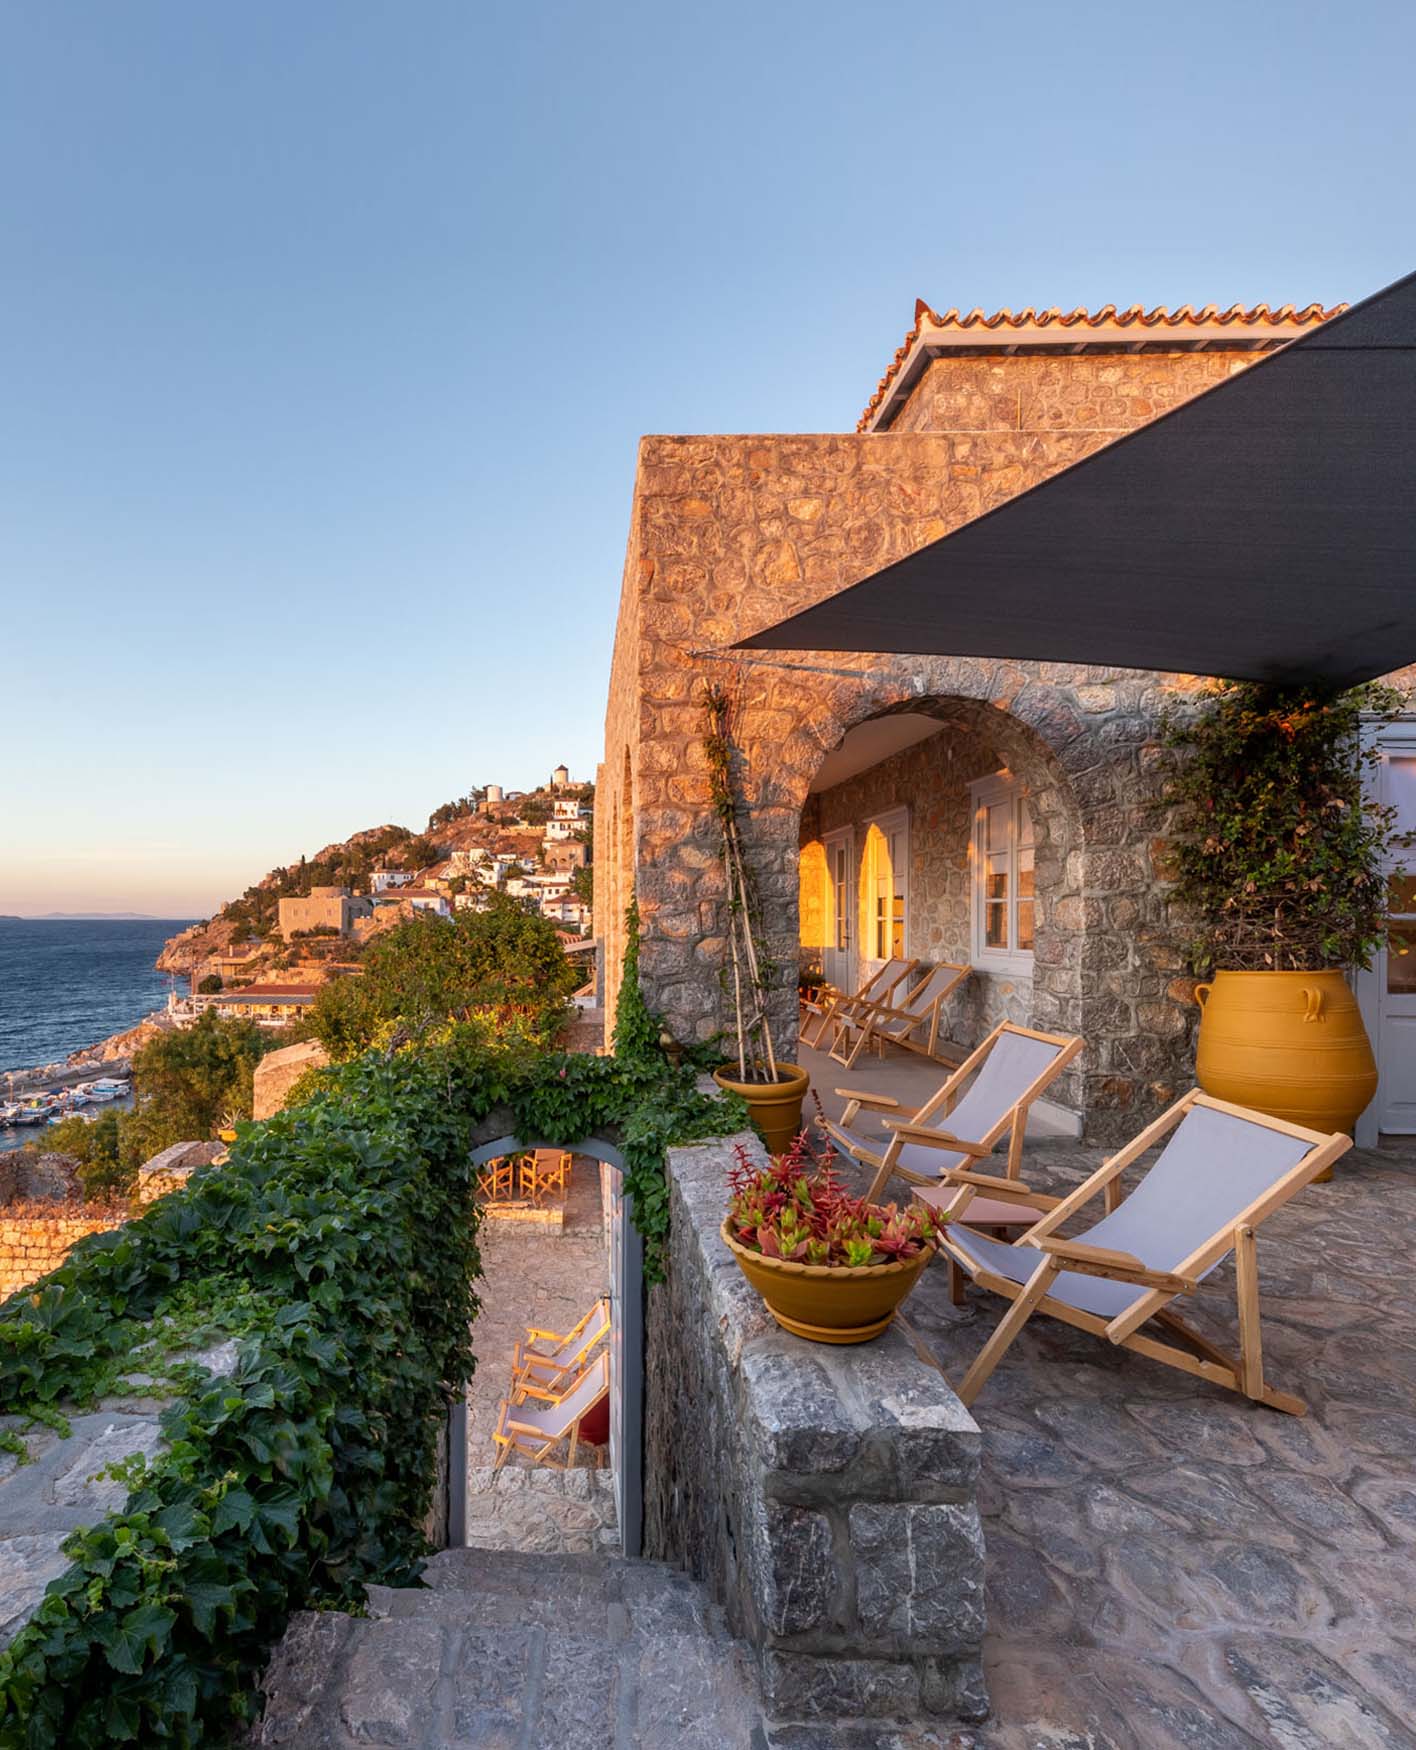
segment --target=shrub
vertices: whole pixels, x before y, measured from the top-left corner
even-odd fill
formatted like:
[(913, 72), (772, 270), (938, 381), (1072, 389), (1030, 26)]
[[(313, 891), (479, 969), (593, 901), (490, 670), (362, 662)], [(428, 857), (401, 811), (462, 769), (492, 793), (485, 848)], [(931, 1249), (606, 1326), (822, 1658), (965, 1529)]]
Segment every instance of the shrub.
[(1205, 694), (1197, 713), (1170, 721), (1167, 800), (1175, 809), (1175, 894), (1196, 918), (1200, 928), (1191, 947), (1192, 965), (1202, 976), (1216, 965), (1235, 970), (1303, 970), (1366, 964), (1386, 937), (1386, 890), (1391, 854), (1411, 841), (1396, 833), (1394, 811), (1379, 807), (1364, 795), (1364, 773), (1371, 760), (1359, 741), (1364, 715), (1387, 720), (1402, 706), (1399, 693), (1377, 685), (1337, 692), (1222, 681)]

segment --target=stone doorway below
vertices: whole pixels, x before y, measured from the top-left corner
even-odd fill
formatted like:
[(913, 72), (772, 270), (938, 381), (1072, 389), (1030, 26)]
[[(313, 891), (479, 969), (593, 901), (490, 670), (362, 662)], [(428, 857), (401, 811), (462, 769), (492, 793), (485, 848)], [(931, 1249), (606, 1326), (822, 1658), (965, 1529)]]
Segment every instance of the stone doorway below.
[(611, 1290), (610, 1232), (606, 1209), (616, 1187), (610, 1169), (586, 1155), (574, 1156), (562, 1227), (486, 1221), (479, 1236), (484, 1275), (478, 1289), (483, 1306), (472, 1331), (477, 1368), (468, 1392), (466, 1543), (481, 1548), (576, 1554), (619, 1550), (619, 1531), (608, 1447), (582, 1448), (576, 1468), (568, 1473), (536, 1466), (515, 1453), (499, 1473), (493, 1470), (497, 1453), (491, 1437), (501, 1399), (507, 1395), (515, 1346), (529, 1325), (556, 1330), (568, 1330), (597, 1297)]

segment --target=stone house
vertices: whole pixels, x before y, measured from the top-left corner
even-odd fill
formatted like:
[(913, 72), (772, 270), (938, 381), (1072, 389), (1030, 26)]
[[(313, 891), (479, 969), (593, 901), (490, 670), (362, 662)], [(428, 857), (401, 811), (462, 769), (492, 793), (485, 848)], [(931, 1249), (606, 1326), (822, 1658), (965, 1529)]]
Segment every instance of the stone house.
[(356, 920), (370, 916), (372, 908), (369, 900), (353, 896), (348, 886), (313, 886), (307, 896), (282, 897), (278, 903), (279, 930), (286, 942), (298, 934), (319, 929), (332, 929), (342, 936), (351, 934)]
[[(890, 953), (972, 966), (949, 1020), (952, 1037), (968, 1046), (1001, 1016), (1082, 1035), (1087, 1048), (1056, 1098), (1099, 1139), (1129, 1132), (1192, 1081), (1196, 1005), (1169, 906), (1155, 776), (1162, 712), (1198, 682), (1183, 675), (1025, 660), (1027, 627), (1019, 627), (1019, 660), (800, 652), (727, 653), (735, 642), (878, 571), (1236, 373), (1336, 314), (1319, 308), (936, 314), (924, 305), (852, 434), (645, 437), (640, 446), (597, 792), (595, 859), (608, 1026), (613, 1022), (630, 896), (641, 905), (643, 988), (677, 1038), (706, 1039), (724, 1024), (722, 881), (708, 799), (700, 693), (711, 676), (733, 693), (747, 839), (774, 959), (851, 987)], [(794, 1040), (795, 980), (784, 975), (773, 1002), (780, 1038)]]

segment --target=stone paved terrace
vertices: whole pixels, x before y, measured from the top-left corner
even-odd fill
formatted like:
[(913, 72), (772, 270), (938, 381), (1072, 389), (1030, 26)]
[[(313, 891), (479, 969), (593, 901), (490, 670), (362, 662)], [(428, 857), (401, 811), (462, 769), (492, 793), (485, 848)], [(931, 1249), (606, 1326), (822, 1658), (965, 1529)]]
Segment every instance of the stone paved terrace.
[(472, 1333), (477, 1367), (468, 1395), (468, 1544), (486, 1548), (573, 1554), (619, 1547), (612, 1478), (603, 1453), (581, 1448), (582, 1463), (570, 1474), (532, 1465), (518, 1453), (494, 1475), (496, 1450), (491, 1437), (501, 1399), (506, 1395), (515, 1345), (529, 1325), (566, 1331), (609, 1285), (609, 1265), (603, 1229), (598, 1162), (578, 1156), (573, 1166), (562, 1229), (491, 1219), (484, 1222), (479, 1236), (484, 1278), (477, 1287), (483, 1304)]
[[(985, 1660), (994, 1718), (953, 1741), (993, 1750), (1403, 1750), (1416, 1746), (1416, 1298), (1411, 1294), (1410, 1239), (1416, 1232), (1416, 1148), (1349, 1153), (1330, 1184), (1314, 1186), (1263, 1227), (1259, 1251), (1267, 1377), (1310, 1403), (1302, 1420), (1267, 1410), (1047, 1319), (1026, 1328), (973, 1406), (985, 1438), (980, 1500), (987, 1542), (988, 1637)], [(907, 1321), (957, 1382), (995, 1323), (1002, 1303), (970, 1288), (966, 1308), (951, 1305), (945, 1268), (933, 1267), (907, 1305)], [(1045, 1140), (1031, 1144), (1024, 1171), (1040, 1188), (1061, 1192), (1099, 1164), (1105, 1151)], [(1194, 1321), (1221, 1343), (1233, 1336), (1233, 1275), (1224, 1265), (1191, 1302)]]

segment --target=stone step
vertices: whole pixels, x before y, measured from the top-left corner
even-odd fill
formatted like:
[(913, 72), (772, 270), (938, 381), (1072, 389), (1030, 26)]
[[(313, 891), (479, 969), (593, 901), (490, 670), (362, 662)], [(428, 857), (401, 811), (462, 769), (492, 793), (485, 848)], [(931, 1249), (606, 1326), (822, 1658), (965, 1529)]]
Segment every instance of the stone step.
[(752, 1670), (742, 1648), (727, 1636), (701, 1588), (681, 1573), (653, 1564), (585, 1556), (536, 1556), (489, 1550), (455, 1550), (431, 1559), (424, 1588), (369, 1588), (369, 1618), (305, 1612), (293, 1619), (266, 1675), (267, 1706), (257, 1743), (310, 1750), (561, 1750), (767, 1750)]

